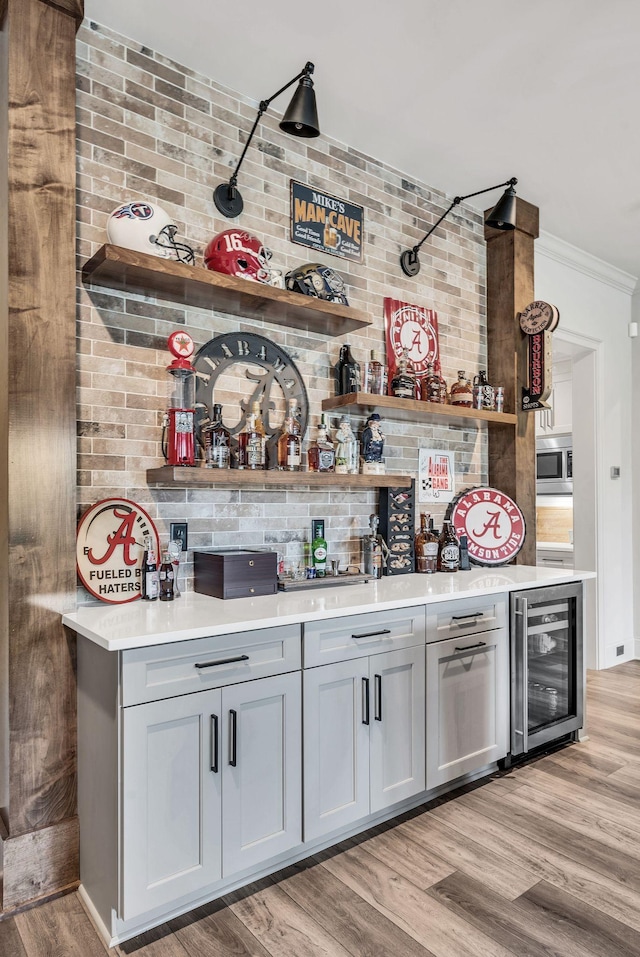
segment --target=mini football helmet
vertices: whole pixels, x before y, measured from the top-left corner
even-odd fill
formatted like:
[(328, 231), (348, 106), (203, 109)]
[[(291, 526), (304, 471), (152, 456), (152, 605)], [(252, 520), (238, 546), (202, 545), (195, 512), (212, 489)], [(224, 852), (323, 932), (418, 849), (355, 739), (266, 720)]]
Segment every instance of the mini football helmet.
[(287, 289), (325, 300), (348, 305), (345, 283), (340, 275), (331, 268), (319, 263), (307, 263), (287, 273), (285, 279), (285, 284)]
[(195, 264), (194, 252), (188, 245), (176, 241), (175, 236), (178, 229), (164, 209), (156, 204), (144, 201), (132, 201), (119, 205), (110, 215), (107, 222), (107, 234), (109, 242), (130, 249), (189, 264)]
[(216, 235), (205, 248), (204, 259), (206, 267), (211, 270), (283, 288), (284, 284), (281, 270), (273, 269), (269, 264), (272, 254), (257, 237), (243, 230), (231, 228)]

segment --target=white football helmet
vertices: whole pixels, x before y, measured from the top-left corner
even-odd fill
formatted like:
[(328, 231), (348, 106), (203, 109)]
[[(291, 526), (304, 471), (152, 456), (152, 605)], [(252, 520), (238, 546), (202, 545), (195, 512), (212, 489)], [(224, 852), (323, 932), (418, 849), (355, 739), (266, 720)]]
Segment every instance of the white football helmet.
[(110, 215), (107, 222), (107, 235), (110, 243), (127, 248), (165, 258), (191, 264), (195, 263), (194, 252), (187, 244), (176, 242), (175, 237), (177, 227), (163, 208), (147, 201), (129, 201), (118, 206)]

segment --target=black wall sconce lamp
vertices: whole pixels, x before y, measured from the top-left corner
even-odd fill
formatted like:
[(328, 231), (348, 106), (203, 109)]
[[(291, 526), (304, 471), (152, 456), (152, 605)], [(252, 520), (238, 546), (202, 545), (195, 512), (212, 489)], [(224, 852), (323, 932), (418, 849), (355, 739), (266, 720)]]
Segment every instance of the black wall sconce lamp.
[(515, 229), (515, 219), (516, 207), (515, 203), (516, 195), (514, 187), (518, 182), (515, 177), (503, 183), (463, 196), (456, 196), (451, 204), (438, 220), (418, 243), (411, 249), (404, 250), (401, 255), (400, 262), (403, 272), (410, 277), (417, 275), (420, 270), (420, 263), (418, 257), (418, 252), (425, 241), (434, 231), (452, 210), (456, 206), (466, 199), (485, 193), (504, 186), (508, 187), (501, 198), (486, 219), (484, 223), (498, 229), (506, 230)]
[(259, 122), (271, 102), (298, 80), (299, 84), (279, 125), (282, 130), (292, 135), (311, 139), (320, 135), (315, 93), (311, 76), (314, 71), (314, 64), (308, 61), (302, 71), (269, 98), (260, 102), (257, 116), (238, 162), (228, 183), (220, 184), (214, 191), (214, 202), (220, 213), (229, 218), (237, 217), (243, 211), (243, 199), (237, 187), (237, 176)]

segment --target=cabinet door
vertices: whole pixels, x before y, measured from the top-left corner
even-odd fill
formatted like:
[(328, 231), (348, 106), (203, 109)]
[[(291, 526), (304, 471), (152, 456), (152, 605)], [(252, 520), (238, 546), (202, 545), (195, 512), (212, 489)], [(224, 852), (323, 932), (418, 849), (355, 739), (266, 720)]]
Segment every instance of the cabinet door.
[(381, 810), (425, 790), (425, 650), (424, 645), (377, 655), (370, 657), (371, 714), (370, 735), (370, 798), (371, 812)]
[(491, 632), (433, 643), (427, 646), (427, 788), (430, 789), (499, 760), (507, 754), (509, 726), (508, 697), (509, 682), (507, 633), (504, 628)]
[(564, 434), (572, 431), (572, 375), (562, 373), (554, 376), (552, 399), (551, 433)]
[(122, 748), (122, 847), (121, 917), (126, 920), (198, 890), (221, 878), (221, 780), (219, 750), (221, 690), (214, 690), (123, 709)]
[(365, 817), (369, 812), (369, 723), (371, 719), (369, 696), (369, 660), (365, 658), (319, 666), (303, 672), (304, 694), (304, 840), (314, 839)]
[(223, 873), (225, 877), (254, 866), (301, 843), (302, 746), (301, 735), (301, 674), (297, 672), (248, 682), (222, 689), (222, 705), (224, 718), (223, 739)]

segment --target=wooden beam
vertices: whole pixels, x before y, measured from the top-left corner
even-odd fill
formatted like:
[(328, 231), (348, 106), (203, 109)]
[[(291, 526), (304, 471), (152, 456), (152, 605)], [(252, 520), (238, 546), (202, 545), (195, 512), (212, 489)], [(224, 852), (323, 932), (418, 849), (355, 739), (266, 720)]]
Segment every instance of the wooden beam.
[(489, 437), (489, 480), (491, 485), (504, 491), (517, 502), (524, 515), (527, 533), (525, 544), (517, 558), (517, 563), (536, 565), (535, 429), (534, 413), (521, 413), (521, 389), (527, 382), (527, 344), (519, 326), (518, 313), (534, 299), (534, 242), (539, 232), (539, 209), (518, 197), (516, 211), (516, 228), (507, 232), (485, 227), (485, 237), (487, 241), (487, 324), (488, 374), (491, 382), (505, 386), (505, 409), (517, 411), (516, 431), (502, 427), (493, 427)]
[(40, 1), (52, 7), (61, 12), (74, 18), (76, 22), (76, 31), (79, 27), (84, 17), (84, 0), (42, 0)]
[(15, 907), (23, 898), (52, 893), (77, 878), (75, 679), (75, 646), (61, 624), (60, 613), (75, 606), (76, 441), (75, 406), (75, 35), (81, 0), (51, 4), (38, 0), (6, 0), (7, 11), (3, 33), (8, 71), (2, 113), (7, 142), (7, 296), (2, 323), (7, 339), (7, 376), (2, 387), (8, 412), (8, 431), (0, 465), (7, 479), (1, 492), (7, 512), (7, 589), (1, 614), (7, 625), (7, 640), (3, 652), (8, 665), (8, 754), (8, 793), (3, 815), (9, 837), (4, 841), (4, 893)]

